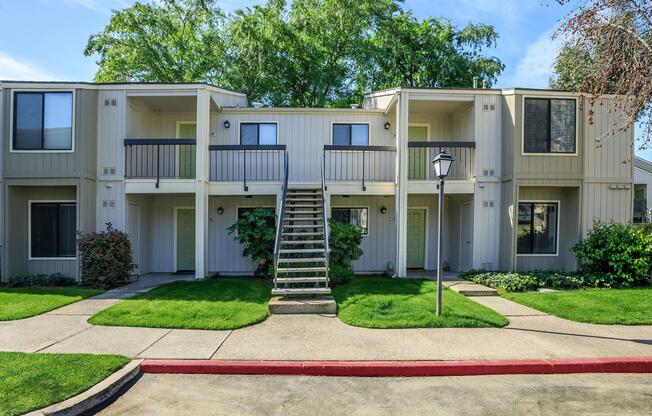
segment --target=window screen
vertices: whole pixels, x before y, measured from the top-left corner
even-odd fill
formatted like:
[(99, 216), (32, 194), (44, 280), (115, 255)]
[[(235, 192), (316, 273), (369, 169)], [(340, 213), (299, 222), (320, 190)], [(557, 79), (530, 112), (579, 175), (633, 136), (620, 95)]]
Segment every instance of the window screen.
[(576, 100), (558, 99), (526, 98), (524, 112), (524, 153), (576, 153)]
[(277, 125), (274, 123), (240, 123), (240, 143), (243, 145), (272, 145), (277, 144)]
[(369, 146), (369, 124), (346, 124), (338, 123), (333, 125), (333, 145), (360, 146)]
[(333, 220), (342, 223), (349, 224), (353, 224), (358, 226), (362, 228), (362, 234), (364, 235), (368, 234), (368, 208), (331, 208), (331, 216)]
[(540, 202), (520, 202), (518, 206), (517, 250), (517, 254), (556, 254), (557, 250), (558, 208), (558, 203)]
[(72, 92), (16, 92), (14, 96), (14, 115), (13, 146), (14, 150), (72, 150), (72, 128), (73, 112)]
[(31, 232), (31, 257), (74, 257), (76, 250), (75, 246), (76, 234), (76, 203), (32, 203), (30, 216)]

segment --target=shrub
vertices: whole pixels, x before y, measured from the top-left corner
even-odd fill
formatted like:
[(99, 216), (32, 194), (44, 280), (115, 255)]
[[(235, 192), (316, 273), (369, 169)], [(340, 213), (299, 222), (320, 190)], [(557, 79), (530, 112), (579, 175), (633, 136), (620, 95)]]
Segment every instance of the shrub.
[(77, 243), (81, 258), (81, 267), (82, 279), (85, 283), (95, 287), (108, 288), (114, 287), (128, 280), (135, 266), (130, 241), (127, 234), (113, 228), (112, 223), (107, 223), (105, 231), (84, 233), (80, 231)]
[(493, 272), (481, 272), (479, 273), (470, 274), (465, 277), (476, 283), (491, 287), (495, 289), (500, 293), (509, 292), (519, 292), (533, 290), (539, 287), (539, 283), (536, 277), (529, 274)]
[(575, 272), (563, 272), (547, 270), (536, 270), (527, 273), (536, 278), (539, 286), (559, 290), (565, 290), (578, 289), (587, 285), (583, 274)]
[(363, 253), (360, 247), (362, 240), (362, 229), (355, 225), (341, 223), (333, 220), (329, 220), (329, 226), (330, 232), (329, 236), (330, 254), (329, 262), (332, 264), (351, 268), (353, 262), (362, 256)]
[(652, 269), (652, 227), (634, 227), (627, 224), (594, 222), (593, 227), (585, 239), (576, 244), (572, 249), (583, 263), (583, 270), (592, 275), (602, 274), (603, 283), (612, 287), (627, 287), (638, 284), (649, 283)]
[(274, 274), (269, 272), (273, 269), (274, 250), (275, 240), (275, 227), (274, 225), (276, 217), (274, 213), (267, 209), (258, 208), (251, 211), (244, 213), (241, 218), (228, 228), (230, 234), (235, 234), (235, 240), (239, 241), (243, 246), (243, 250), (242, 255), (249, 257), (258, 264), (255, 274), (258, 277), (269, 277)]
[(54, 273), (49, 275), (45, 274), (28, 274), (12, 277), (8, 282), (8, 286), (13, 287), (45, 286), (70, 286), (78, 284), (75, 280), (60, 273)]
[(336, 286), (344, 284), (348, 282), (353, 278), (354, 274), (353, 269), (349, 266), (345, 266), (334, 264), (329, 264), (329, 281), (332, 286)]

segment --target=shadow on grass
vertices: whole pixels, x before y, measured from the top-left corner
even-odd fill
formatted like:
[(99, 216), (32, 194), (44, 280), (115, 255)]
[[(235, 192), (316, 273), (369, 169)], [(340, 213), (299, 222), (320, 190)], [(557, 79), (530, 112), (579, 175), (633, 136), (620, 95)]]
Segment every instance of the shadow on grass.
[(272, 284), (268, 281), (254, 278), (240, 277), (236, 278), (218, 278), (200, 281), (178, 281), (166, 284), (132, 298), (136, 300), (169, 301), (197, 301), (220, 302), (268, 303), (271, 297)]

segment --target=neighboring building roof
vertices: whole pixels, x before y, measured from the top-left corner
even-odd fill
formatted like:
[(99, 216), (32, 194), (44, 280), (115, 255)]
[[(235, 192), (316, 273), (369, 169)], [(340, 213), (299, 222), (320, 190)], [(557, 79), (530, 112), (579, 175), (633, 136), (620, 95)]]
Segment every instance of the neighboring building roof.
[(652, 162), (637, 156), (635, 156), (634, 161), (634, 165), (635, 167), (648, 172), (648, 173), (652, 174)]

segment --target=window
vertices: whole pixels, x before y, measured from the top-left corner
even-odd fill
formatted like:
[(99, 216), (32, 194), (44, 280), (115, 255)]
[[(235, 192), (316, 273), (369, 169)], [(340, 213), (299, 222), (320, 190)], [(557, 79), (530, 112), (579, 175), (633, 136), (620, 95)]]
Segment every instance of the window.
[(574, 154), (576, 150), (576, 101), (568, 99), (558, 99), (526, 98), (524, 113), (524, 153), (547, 153)]
[(277, 123), (240, 123), (240, 145), (273, 145), (277, 144)]
[(369, 124), (333, 124), (333, 135), (332, 139), (333, 145), (367, 146), (369, 145)]
[(331, 216), (333, 220), (342, 223), (349, 224), (353, 224), (358, 226), (362, 228), (362, 234), (367, 236), (368, 232), (368, 208), (331, 208)]
[(275, 219), (275, 208), (273, 207), (238, 207), (237, 210), (237, 218), (238, 220), (242, 219), (244, 214), (248, 212), (250, 212), (260, 208), (261, 209), (267, 210), (274, 214), (274, 217), (271, 217), (268, 224), (275, 229), (276, 228)]
[(544, 254), (553, 255), (557, 254), (557, 240), (559, 207), (557, 202), (519, 202), (518, 207), (517, 251), (517, 254)]
[(73, 100), (73, 92), (14, 92), (13, 150), (72, 150)]
[(35, 258), (74, 257), (76, 252), (75, 242), (76, 238), (76, 204), (73, 202), (40, 202), (30, 204), (30, 257)]

